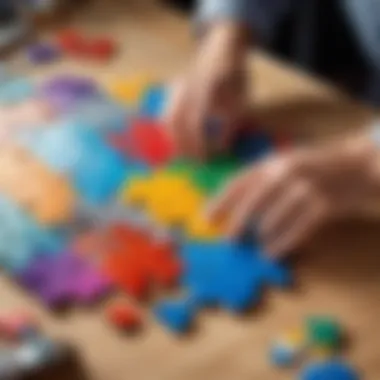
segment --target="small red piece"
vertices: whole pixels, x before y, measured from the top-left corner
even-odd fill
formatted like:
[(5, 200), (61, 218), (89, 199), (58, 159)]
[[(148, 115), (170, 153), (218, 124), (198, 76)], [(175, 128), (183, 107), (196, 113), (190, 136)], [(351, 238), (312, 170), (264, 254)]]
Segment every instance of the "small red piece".
[(88, 55), (94, 58), (101, 60), (108, 60), (112, 58), (115, 54), (116, 50), (116, 47), (112, 40), (103, 38), (105, 39), (98, 39), (88, 43), (87, 50)]
[(127, 331), (133, 330), (142, 326), (142, 319), (141, 312), (135, 307), (125, 302), (119, 302), (114, 304), (113, 304), (107, 308), (106, 315), (108, 320), (111, 324), (119, 329)]
[(140, 119), (135, 121), (131, 126), (128, 132), (128, 143), (127, 150), (130, 155), (137, 159), (139, 159), (151, 165), (158, 165), (163, 164), (175, 157), (175, 149), (173, 144), (165, 130), (164, 126), (160, 125), (157, 121)]
[(11, 315), (0, 316), (0, 337), (1, 337), (7, 340), (12, 340), (12, 341), (21, 339), (23, 335), (29, 332), (38, 330), (38, 324), (34, 316), (27, 312), (18, 312)]
[(86, 42), (84, 37), (78, 32), (74, 30), (65, 30), (58, 34), (57, 39), (59, 45), (62, 50), (67, 53), (75, 55), (85, 55), (86, 51)]

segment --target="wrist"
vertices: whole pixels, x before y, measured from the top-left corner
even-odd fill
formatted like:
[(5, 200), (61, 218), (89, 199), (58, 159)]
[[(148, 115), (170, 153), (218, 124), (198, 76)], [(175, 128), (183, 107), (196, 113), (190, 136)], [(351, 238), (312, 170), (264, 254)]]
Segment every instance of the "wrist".
[(208, 25), (206, 33), (203, 38), (216, 43), (222, 44), (231, 51), (240, 56), (244, 56), (247, 52), (250, 46), (250, 33), (244, 25), (233, 21), (215, 21)]

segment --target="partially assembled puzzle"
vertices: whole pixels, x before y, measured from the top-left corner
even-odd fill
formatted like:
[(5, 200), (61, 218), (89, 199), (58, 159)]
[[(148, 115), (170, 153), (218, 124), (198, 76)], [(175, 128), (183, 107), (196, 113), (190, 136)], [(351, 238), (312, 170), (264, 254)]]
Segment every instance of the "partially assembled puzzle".
[[(251, 233), (239, 241), (227, 241), (224, 236), (223, 221), (208, 221), (203, 214), (205, 204), (241, 167), (278, 148), (277, 139), (262, 131), (249, 129), (242, 131), (231, 154), (213, 158), (204, 164), (196, 163), (178, 156), (160, 121), (168, 96), (168, 87), (143, 75), (119, 81), (105, 90), (92, 79), (70, 75), (60, 75), (40, 83), (2, 73), (0, 85), (1, 141), (0, 158), (0, 265), (6, 273), (31, 292), (50, 308), (55, 309), (70, 304), (89, 305), (118, 292), (138, 300), (147, 299), (152, 293), (160, 295), (152, 310), (158, 320), (171, 331), (182, 333), (193, 327), (198, 311), (211, 305), (239, 313), (256, 306), (266, 286), (285, 287), (291, 283), (291, 274), (285, 264), (269, 260)], [(111, 319), (127, 323), (133, 313), (125, 303), (123, 312), (120, 305)], [(178, 297), (165, 300), (165, 289), (178, 289)]]

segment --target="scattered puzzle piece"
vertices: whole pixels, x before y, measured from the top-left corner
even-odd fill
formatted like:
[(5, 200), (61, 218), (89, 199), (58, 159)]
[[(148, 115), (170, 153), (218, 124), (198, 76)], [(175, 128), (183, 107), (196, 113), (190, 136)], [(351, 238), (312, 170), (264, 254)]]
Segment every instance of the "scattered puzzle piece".
[(142, 326), (142, 319), (141, 312), (135, 307), (128, 303), (124, 302), (118, 302), (111, 304), (107, 309), (106, 316), (110, 324), (123, 331), (129, 332), (134, 331)]
[(321, 317), (315, 316), (307, 319), (306, 326), (309, 343), (315, 347), (323, 349), (328, 349), (333, 351), (338, 349), (341, 345), (342, 341), (342, 329), (338, 321), (330, 317)]
[(163, 115), (164, 109), (167, 99), (167, 94), (168, 90), (164, 86), (160, 85), (150, 86), (144, 93), (140, 105), (139, 113), (143, 118), (147, 118), (155, 120), (159, 119)]
[(4, 315), (0, 315), (0, 338), (13, 341), (19, 341), (23, 339), (37, 334), (39, 328), (38, 324), (36, 320), (31, 314), (24, 311), (18, 311), (10, 314)]
[(154, 312), (156, 318), (167, 328), (172, 332), (177, 333), (184, 333), (188, 331), (192, 326), (194, 320), (195, 314), (195, 308), (191, 300), (187, 300), (173, 301), (168, 301), (160, 303), (155, 307)]
[(28, 47), (27, 52), (27, 56), (29, 60), (33, 63), (37, 64), (41, 64), (50, 63), (56, 60), (60, 55), (60, 51), (53, 45), (49, 43), (37, 43)]
[(148, 87), (152, 82), (151, 77), (146, 74), (141, 74), (128, 79), (120, 80), (120, 78), (111, 85), (109, 91), (111, 96), (115, 98), (119, 101), (128, 105), (136, 107), (140, 101), (144, 93)]
[(339, 359), (329, 361), (312, 363), (306, 366), (302, 371), (299, 378), (301, 380), (359, 380), (359, 376), (357, 372), (347, 364)]

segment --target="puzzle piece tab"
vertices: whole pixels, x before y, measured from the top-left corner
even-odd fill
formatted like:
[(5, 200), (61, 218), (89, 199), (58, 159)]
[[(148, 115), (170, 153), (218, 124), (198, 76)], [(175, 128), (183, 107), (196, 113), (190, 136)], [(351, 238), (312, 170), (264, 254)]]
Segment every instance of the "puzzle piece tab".
[(149, 86), (152, 82), (150, 75), (146, 74), (139, 74), (141, 75), (136, 75), (132, 78), (123, 79), (119, 79), (110, 85), (109, 89), (110, 95), (119, 101), (127, 105), (134, 107), (138, 105), (141, 100), (144, 93)]

